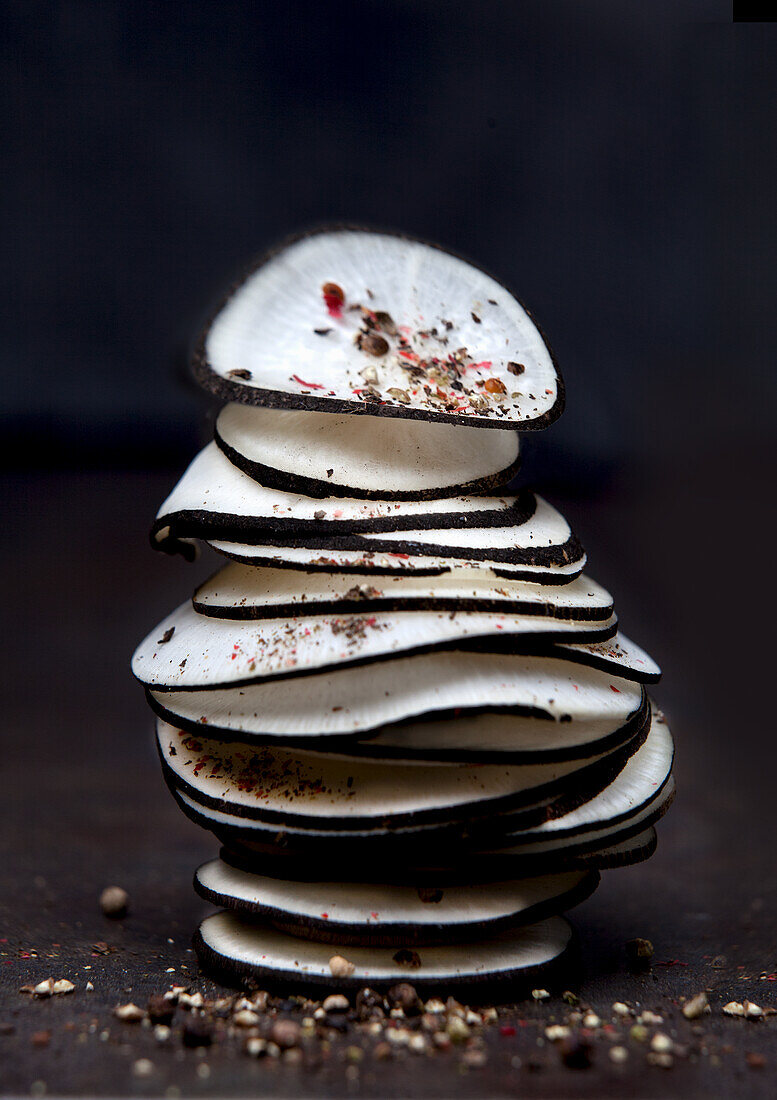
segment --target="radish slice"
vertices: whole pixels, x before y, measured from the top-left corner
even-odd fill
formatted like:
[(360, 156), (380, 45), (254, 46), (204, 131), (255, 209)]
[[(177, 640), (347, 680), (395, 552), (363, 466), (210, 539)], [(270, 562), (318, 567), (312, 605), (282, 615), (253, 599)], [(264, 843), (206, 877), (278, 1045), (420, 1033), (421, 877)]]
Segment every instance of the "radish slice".
[(575, 871), (523, 879), (447, 887), (443, 889), (419, 889), (411, 886), (334, 882), (298, 882), (242, 870), (218, 858), (200, 866), (193, 880), (197, 892), (210, 903), (271, 923), (291, 934), (324, 942), (359, 943), (431, 944), (489, 934), (503, 927), (529, 924), (572, 907), (588, 897), (598, 884), (597, 874)]
[(409, 971), (404, 956), (392, 947), (348, 947), (347, 960), (354, 968), (345, 976), (334, 977), (330, 961), (336, 953), (330, 945), (302, 939), (227, 912), (220, 912), (205, 919), (200, 925), (195, 941), (195, 950), (204, 968), (232, 981), (249, 977), (262, 981), (272, 980), (332, 988), (358, 989), (367, 986), (380, 989), (410, 979), (416, 987), (441, 982), (445, 989), (456, 985), (499, 980), (532, 982), (553, 962), (562, 956), (570, 944), (572, 930), (564, 919), (556, 916), (542, 922), (453, 945), (426, 946), (412, 961), (418, 963)]
[(345, 416), (319, 412), (278, 410), (229, 403), (221, 412), (216, 422), (215, 441), (232, 463), (264, 486), (312, 497), (390, 498), (394, 500), (414, 500), (480, 493), (502, 487), (516, 474), (519, 464), (519, 438), (516, 431), (485, 430), (407, 420)]
[(348, 616), (318, 616), (238, 621), (216, 619), (197, 614), (188, 601), (161, 622), (136, 649), (132, 664), (134, 674), (145, 686), (157, 690), (185, 690), (232, 686), (383, 658), (453, 644), (464, 639), (498, 639), (497, 649), (506, 637), (541, 636), (542, 642), (564, 638), (577, 641), (590, 637), (608, 637), (615, 633), (616, 617), (601, 621), (555, 620), (536, 615), (514, 615), (507, 613), (400, 611)]
[(256, 405), (406, 418), (495, 427), (542, 428), (557, 418), (563, 409), (563, 387), (549, 349), (527, 311), (509, 291), (479, 269), (437, 247), (392, 234), (343, 228), (316, 232), (292, 242), (254, 267), (231, 291), (199, 341), (193, 368), (200, 383), (223, 399)]

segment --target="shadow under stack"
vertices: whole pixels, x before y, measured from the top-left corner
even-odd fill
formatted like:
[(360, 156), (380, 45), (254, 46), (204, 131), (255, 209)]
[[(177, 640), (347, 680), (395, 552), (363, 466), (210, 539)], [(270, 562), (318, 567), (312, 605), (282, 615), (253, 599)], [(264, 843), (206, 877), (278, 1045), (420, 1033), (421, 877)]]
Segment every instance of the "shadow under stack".
[(644, 860), (655, 848), (654, 824), (672, 800), (672, 739), (645, 692), (660, 670), (644, 652), (619, 633), (610, 595), (584, 573), (585, 553), (560, 513), (531, 491), (505, 492), (518, 468), (519, 432), (543, 428), (563, 409), (563, 386), (544, 340), (522, 305), (492, 277), (438, 248), (390, 234), (341, 229), (301, 237), (250, 271), (225, 300), (198, 346), (194, 368), (201, 383), (225, 401), (213, 441), (197, 456), (158, 514), (151, 536), (156, 548), (193, 557), (201, 539), (231, 560), (141, 643), (132, 665), (158, 718), (158, 746), (167, 783), (184, 813), (220, 838), (222, 854), (196, 871), (195, 889), (223, 909), (201, 923), (195, 941), (202, 965), (221, 976), (332, 987), (386, 987), (409, 975), (416, 986), (441, 988), (505, 978), (533, 982), (569, 948), (571, 929), (561, 914), (595, 890), (600, 870)]

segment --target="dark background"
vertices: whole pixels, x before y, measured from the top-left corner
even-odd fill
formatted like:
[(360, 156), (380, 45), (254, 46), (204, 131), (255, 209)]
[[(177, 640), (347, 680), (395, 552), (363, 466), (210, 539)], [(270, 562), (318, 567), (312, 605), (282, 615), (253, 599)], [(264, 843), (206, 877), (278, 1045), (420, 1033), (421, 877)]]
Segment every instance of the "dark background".
[[(214, 846), (177, 813), (158, 776), (147, 710), (127, 668), (133, 646), (207, 571), (151, 555), (145, 537), (155, 509), (205, 437), (208, 402), (186, 378), (187, 350), (210, 303), (248, 260), (289, 233), (338, 219), (404, 230), (466, 254), (517, 290), (548, 333), (567, 383), (568, 411), (549, 431), (526, 438), (524, 474), (566, 512), (590, 553), (591, 573), (613, 590), (624, 628), (659, 658), (667, 673), (655, 696), (668, 712), (678, 741), (678, 801), (662, 827), (659, 854), (645, 867), (613, 875), (575, 917), (588, 953), (588, 994), (612, 1000), (625, 937), (647, 934), (664, 957), (685, 959), (674, 995), (777, 968), (773, 795), (775, 763), (773, 622), (777, 243), (777, 73), (774, 26), (731, 23), (730, 5), (712, 0), (481, 2), (73, 2), (8, 1), (0, 5), (0, 220), (0, 429), (6, 445), (2, 506), (4, 784), (0, 914), (10, 946), (0, 972), (16, 1014), (16, 985), (29, 978), (20, 950), (61, 941), (72, 969), (82, 942), (107, 937), (93, 898), (108, 880), (131, 887), (139, 916), (122, 931), (126, 967), (185, 943), (202, 907), (189, 890), (189, 872)], [(63, 1090), (122, 1091), (129, 1080), (97, 1062), (90, 1078), (60, 1067)], [(21, 1054), (9, 1086), (26, 1092), (35, 1074)], [(724, 955), (730, 969), (710, 977), (703, 959)]]

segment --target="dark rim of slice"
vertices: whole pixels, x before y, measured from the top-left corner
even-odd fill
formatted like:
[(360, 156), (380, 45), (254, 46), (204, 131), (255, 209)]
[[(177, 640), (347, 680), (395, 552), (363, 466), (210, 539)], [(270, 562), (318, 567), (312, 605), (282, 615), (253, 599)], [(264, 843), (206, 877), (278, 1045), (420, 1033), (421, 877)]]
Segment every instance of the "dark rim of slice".
[[(275, 558), (248, 555), (240, 552), (240, 544), (233, 544), (237, 549), (214, 546), (212, 540), (209, 544), (216, 553), (233, 561), (251, 565), (307, 571), (319, 571), (329, 573), (350, 573), (361, 576), (383, 576), (390, 577), (398, 575), (429, 576), (439, 576), (450, 572), (452, 567), (446, 566), (400, 568), (362, 564), (350, 566), (327, 560), (324, 556), (328, 550), (339, 549), (330, 545), (326, 548), (310, 547), (319, 550), (323, 557), (304, 563), (288, 562)], [(509, 570), (487, 565), (496, 576), (512, 580), (522, 580), (554, 586), (564, 586), (579, 577), (585, 566), (585, 556), (573, 562), (577, 567), (573, 572), (562, 574), (539, 568)], [(196, 560), (196, 552), (186, 541), (171, 545), (167, 542), (154, 544), (154, 549), (171, 555), (179, 553), (189, 562)], [(401, 559), (410, 557), (410, 555), (386, 550), (386, 554)], [(366, 556), (376, 551), (354, 547), (355, 551)], [(464, 557), (451, 559), (455, 561), (473, 561), (477, 559)], [(262, 544), (272, 548), (272, 542)], [(295, 547), (300, 545), (295, 540)]]
[[(650, 720), (650, 703), (644, 690), (639, 708), (629, 718), (625, 724), (600, 739), (567, 746), (545, 749), (510, 751), (456, 748), (446, 749), (418, 749), (371, 745), (371, 741), (385, 729), (384, 725), (349, 733), (287, 734), (250, 733), (183, 717), (168, 709), (146, 689), (147, 702), (156, 715), (175, 727), (212, 740), (252, 745), (275, 745), (296, 748), (300, 750), (352, 755), (355, 760), (425, 760), (431, 762), (492, 763), (517, 764), (561, 762), (583, 758), (619, 748), (641, 731)], [(553, 724), (555, 720), (548, 712), (532, 706), (498, 706), (483, 704), (469, 708), (464, 707), (424, 711), (388, 725), (394, 728), (462, 717), (497, 714), (533, 718)]]
[[(346, 667), (352, 668), (405, 656), (452, 649), (471, 649), (467, 642), (483, 642), (480, 651), (489, 651), (488, 638), (496, 638), (494, 652), (505, 652), (504, 647), (500, 644), (504, 636), (493, 632), (476, 637), (472, 636), (443, 642), (432, 642), (421, 646), (348, 660), (339, 661), (335, 664), (323, 665), (310, 668), (281, 670), (265, 675), (254, 675), (249, 677), (205, 685), (166, 685), (152, 684), (135, 676), (143, 686), (157, 692), (217, 690), (244, 686), (258, 682), (266, 683), (292, 679), (303, 675), (323, 673)], [(587, 629), (578, 633), (574, 631), (543, 631), (541, 636), (544, 642), (561, 641), (584, 641), (607, 640), (617, 634), (617, 620), (599, 629)], [(513, 652), (527, 652), (518, 643)], [(515, 638), (519, 640), (523, 636), (516, 633)]]
[[(528, 645), (517, 645), (520, 635), (494, 637), (492, 641), (487, 638), (464, 639), (458, 644), (460, 649), (469, 651), (499, 653), (525, 653), (531, 655), (551, 657), (567, 661), (573, 664), (592, 668), (614, 677), (643, 685), (657, 681), (661, 676), (647, 675), (632, 668), (620, 665), (613, 661), (583, 659), (588, 656), (583, 652), (567, 648), (565, 643), (576, 644), (597, 641), (592, 637), (588, 637), (576, 643), (571, 639), (561, 638), (546, 640), (545, 634), (526, 635)], [(613, 636), (617, 633), (617, 626)]]
[[(559, 982), (564, 976), (568, 980), (569, 961), (577, 950), (573, 930), (560, 954), (539, 965), (508, 970), (449, 976), (431, 979), (418, 978), (415, 973), (398, 966), (397, 973), (389, 978), (369, 978), (369, 982), (361, 977), (336, 978), (292, 970), (282, 970), (239, 961), (220, 954), (207, 943), (199, 927), (193, 937), (193, 945), (202, 969), (226, 985), (243, 984), (249, 979), (259, 980), (263, 987), (268, 985), (288, 991), (289, 984), (335, 990), (349, 989), (358, 990), (369, 984), (370, 989), (383, 990), (410, 978), (415, 988), (429, 993), (436, 990), (467, 989), (477, 986), (485, 993), (489, 989), (499, 990), (510, 984), (510, 1000), (516, 1000), (512, 990), (528, 990), (540, 975), (545, 983), (552, 984), (553, 976), (557, 974)], [(474, 943), (471, 948), (476, 952), (478, 944)]]
[[(315, 550), (355, 551), (391, 554), (398, 557), (438, 557), (456, 560), (539, 566), (580, 564), (581, 573), (584, 565), (584, 551), (577, 537), (572, 534), (565, 542), (546, 546), (483, 548), (460, 547), (400, 540), (385, 540), (354, 536), (334, 537), (324, 540), (312, 537), (294, 537), (293, 548), (299, 548)], [(289, 538), (267, 533), (258, 545), (282, 548), (289, 545)], [(237, 541), (216, 533), (209, 533), (206, 541)], [(175, 537), (195, 538), (200, 536), (188, 534)]]
[[(587, 858), (583, 854), (581, 858), (581, 866), (588, 866), (599, 871), (631, 866), (651, 858), (657, 849), (658, 839), (656, 830), (650, 826), (642, 831), (648, 834), (647, 839), (637, 847), (632, 847), (625, 851), (616, 853), (609, 850), (609, 855), (603, 850), (599, 856), (594, 851)], [(632, 834), (636, 837), (641, 834)]]
[(656, 673), (646, 672), (630, 667), (621, 666), (615, 661), (584, 651), (560, 651), (556, 654), (562, 658), (571, 660), (575, 663), (589, 667), (635, 682), (644, 684), (657, 683), (661, 678), (662, 674), (660, 670)]
[[(330, 559), (322, 558), (308, 562), (297, 562), (267, 557), (258, 557), (243, 555), (211, 545), (212, 549), (221, 556), (240, 563), (260, 567), (282, 568), (294, 571), (318, 573), (345, 573), (356, 576), (378, 576), (389, 578), (399, 575), (408, 576), (438, 577), (449, 574), (452, 570), (446, 566), (403, 569), (375, 566), (367, 564), (342, 565)], [(158, 546), (157, 548), (171, 554), (180, 552), (185, 555), (183, 550)], [(407, 555), (397, 555), (400, 559)]]
[(361, 860), (343, 859), (338, 847), (320, 857), (288, 845), (285, 833), (277, 843), (266, 841), (247, 841), (229, 826), (212, 827), (193, 817), (200, 825), (213, 831), (222, 844), (219, 858), (241, 870), (267, 874), (274, 863), (281, 875), (293, 875), (295, 880), (313, 882), (339, 875), (343, 881), (369, 881), (416, 887), (446, 887), (542, 874), (585, 869), (598, 853), (628, 840), (653, 827), (673, 803), (673, 794), (657, 802), (652, 812), (639, 820), (624, 824), (609, 835), (594, 840), (586, 838), (534, 853), (491, 853), (467, 851), (447, 850), (449, 862), (413, 863), (407, 852), (384, 853), (377, 862), (374, 853), (362, 853)]
[(375, 598), (359, 595), (349, 599), (344, 596), (338, 599), (254, 605), (222, 605), (200, 602), (198, 595), (204, 585), (210, 583), (212, 577), (195, 590), (192, 600), (193, 610), (206, 617), (232, 621), (245, 621), (265, 619), (305, 617), (313, 615), (344, 614), (391, 611), (453, 611), (534, 615), (556, 620), (601, 621), (609, 619), (615, 611), (612, 599), (607, 605), (593, 606), (555, 606), (537, 599), (496, 599), (490, 598), (429, 596), (407, 597), (392, 595)]
[[(527, 431), (544, 429), (562, 415), (565, 405), (565, 389), (556, 358), (543, 330), (524, 303), (510, 289), (488, 272), (459, 254), (428, 241), (406, 234), (354, 224), (343, 223), (320, 226), (313, 230), (292, 235), (254, 261), (232, 284), (211, 312), (196, 343), (192, 357), (192, 372), (200, 385), (223, 401), (277, 408), (309, 410), (360, 415), (381, 415), (404, 419), (413, 419), (467, 426)], [(297, 394), (246, 386), (224, 379), (213, 370), (207, 358), (206, 341), (216, 317), (253, 274), (288, 247), (308, 237), (335, 231), (369, 232), (425, 245), (464, 262), (491, 278), (521, 306), (536, 329), (550, 357), (556, 376), (557, 394), (555, 404), (534, 420), (516, 421), (476, 416), (464, 417), (460, 415), (385, 405), (378, 402), (357, 403), (341, 399), (322, 398), (309, 394)]]
[[(326, 817), (273, 810), (236, 803), (204, 793), (180, 776), (169, 764), (157, 737), (157, 748), (168, 785), (183, 792), (202, 807), (255, 823), (269, 830), (282, 828), (292, 833), (314, 834), (318, 843), (334, 832), (353, 834), (344, 839), (360, 843), (384, 836), (399, 840), (402, 833), (412, 840), (419, 832), (436, 831), (439, 827), (465, 832), (479, 840), (493, 837), (495, 842), (510, 845), (509, 836), (502, 835), (503, 830), (520, 821), (523, 829), (565, 814), (594, 797), (612, 782), (648, 735), (646, 727), (619, 749), (566, 775), (518, 792), (446, 806), (367, 816)], [(509, 824), (503, 817), (509, 813)], [(566, 789), (571, 782), (575, 789)]]
[[(614, 815), (605, 822), (593, 822), (565, 830), (554, 830), (553, 836), (561, 839), (582, 837), (588, 832), (596, 831), (605, 826), (614, 826), (629, 819), (660, 799), (666, 787), (672, 779), (672, 771), (674, 760), (674, 747), (673, 745), (669, 768), (666, 775), (660, 784), (649, 796), (636, 806), (631, 806), (627, 811)], [(516, 846), (522, 843), (530, 843), (547, 838), (542, 835), (527, 835), (521, 825), (519, 835), (508, 833), (504, 834), (500, 841), (500, 846)], [(667, 809), (672, 799), (665, 804)], [(660, 816), (666, 811), (662, 808)], [(553, 814), (553, 818), (561, 815)]]
[(422, 923), (381, 920), (379, 924), (371, 925), (318, 918), (263, 904), (247, 902), (205, 887), (198, 877), (203, 864), (194, 874), (193, 885), (196, 892), (205, 900), (217, 906), (269, 922), (288, 934), (316, 940), (320, 942), (370, 946), (407, 944), (415, 946), (445, 944), (477, 928), (487, 935), (509, 928), (535, 923), (570, 909), (586, 900), (599, 885), (600, 877), (597, 871), (589, 871), (578, 884), (547, 899), (500, 917)]
[[(425, 749), (373, 746), (368, 735), (362, 734), (354, 756), (358, 759), (427, 761), (431, 763), (472, 763), (516, 765), (538, 763), (561, 763), (616, 751), (641, 733), (645, 733), (650, 720), (650, 706), (647, 697), (644, 693), (641, 705), (620, 728), (600, 739), (570, 746), (537, 750), (509, 751), (453, 748), (449, 749)], [(520, 708), (500, 708), (498, 712), (554, 721), (547, 713), (530, 707)], [(494, 714), (498, 708), (481, 707), (466, 712), (467, 716), (478, 714)], [(440, 716), (433, 712), (419, 716), (421, 720), (432, 721)], [(346, 746), (333, 747), (331, 751), (343, 753)], [(415, 723), (419, 719), (413, 718), (397, 725)], [(306, 748), (315, 750), (315, 742), (308, 742)], [(372, 731), (374, 737), (380, 733), (380, 729)], [(347, 748), (353, 753), (353, 742)]]
[(390, 532), (479, 528), (522, 526), (530, 520), (536, 511), (536, 497), (528, 490), (522, 490), (511, 505), (462, 513), (454, 511), (401, 516), (397, 515), (356, 520), (306, 520), (278, 518), (274, 516), (245, 516), (227, 512), (193, 509), (185, 509), (167, 513), (154, 520), (149, 536), (154, 547), (159, 547), (158, 533), (169, 527), (170, 532), (163, 541), (189, 539), (213, 539), (263, 545), (287, 545), (292, 539), (295, 546), (316, 546), (322, 541), (331, 548), (359, 535), (370, 535)]
[(508, 466), (497, 472), (458, 484), (413, 491), (386, 491), (362, 489), (330, 482), (302, 475), (292, 474), (247, 458), (228, 444), (220, 435), (217, 428), (213, 430), (215, 442), (233, 465), (263, 486), (268, 488), (318, 499), (332, 497), (371, 500), (389, 499), (399, 501), (414, 501), (449, 498), (462, 495), (481, 495), (503, 488), (519, 471), (521, 464), (521, 454)]

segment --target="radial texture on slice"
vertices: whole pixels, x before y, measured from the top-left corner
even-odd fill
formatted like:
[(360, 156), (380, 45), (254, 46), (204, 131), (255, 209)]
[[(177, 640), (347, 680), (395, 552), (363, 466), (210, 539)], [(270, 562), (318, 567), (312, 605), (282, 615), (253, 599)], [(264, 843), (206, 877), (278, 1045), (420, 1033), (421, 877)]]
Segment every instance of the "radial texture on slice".
[(194, 370), (200, 383), (223, 399), (257, 405), (407, 418), (496, 427), (542, 428), (555, 419), (563, 410), (563, 387), (547, 344), (528, 313), (512, 294), (483, 271), (432, 245), (386, 233), (336, 228), (299, 238), (255, 266), (231, 291), (202, 336), (195, 355)]
[(613, 614), (612, 596), (592, 579), (582, 576), (569, 584), (555, 588), (501, 577), (484, 570), (461, 570), (432, 579), (401, 574), (377, 579), (371, 584), (355, 584), (353, 574), (310, 572), (251, 566), (236, 562), (219, 571), (196, 590), (192, 604), (198, 613), (224, 619), (250, 619), (300, 615), (366, 613), (387, 610), (452, 610), (507, 611), (518, 614), (537, 614), (557, 618), (605, 620)]
[(430, 889), (372, 883), (302, 882), (246, 872), (217, 858), (199, 867), (193, 882), (199, 894), (214, 904), (269, 922), (293, 934), (324, 942), (426, 944), (466, 939), (495, 932), (502, 927), (528, 924), (571, 908), (586, 898), (598, 884), (598, 875), (578, 871), (514, 880)]
[(380, 612), (363, 616), (318, 616), (250, 621), (219, 620), (197, 614), (188, 601), (159, 624), (136, 649), (132, 664), (134, 675), (146, 686), (155, 690), (184, 690), (232, 686), (359, 662), (371, 661), (471, 639), (541, 634), (544, 641), (564, 637), (570, 640), (612, 636), (616, 626), (615, 618), (603, 621), (550, 620), (540, 616), (469, 612)]
[[(265, 487), (231, 464), (214, 443), (210, 443), (196, 457), (159, 510), (151, 532), (152, 544), (169, 552), (176, 550), (177, 540), (213, 537), (251, 542), (289, 536), (337, 538), (363, 534), (378, 535), (399, 530), (474, 526), (487, 529), (492, 525), (520, 525), (531, 519), (537, 509), (537, 500), (528, 490), (517, 496), (461, 496), (412, 501), (370, 500), (332, 497), (324, 500)], [(538, 519), (541, 534), (553, 523), (546, 507)]]
[[(470, 737), (474, 748), (481, 748), (489, 729), (470, 723), (478, 714), (491, 720), (492, 747), (504, 739), (505, 731), (499, 732), (499, 720), (512, 719), (512, 738), (524, 753), (572, 754), (616, 733), (642, 713), (644, 692), (639, 684), (552, 656), (451, 651), (390, 659), (383, 662), (299, 677), (291, 689), (283, 679), (231, 689), (151, 693), (155, 707), (163, 707), (173, 724), (238, 741), (356, 736), (377, 732), (380, 741), (400, 743), (406, 737), (421, 745), (442, 739), (451, 747)], [(419, 722), (421, 718), (452, 719), (440, 730), (440, 722)], [(461, 723), (464, 733), (455, 733), (456, 722)]]
[(388, 418), (369, 418), (308, 411), (294, 411), (229, 404), (221, 411), (216, 424), (215, 441), (233, 464), (266, 487), (316, 498), (343, 497), (372, 499), (415, 500), (484, 492), (505, 486), (519, 467), (519, 438), (516, 431), (498, 431)]
[(365, 986), (381, 989), (411, 978), (414, 985), (421, 988), (440, 987), (446, 990), (455, 986), (494, 981), (533, 982), (556, 960), (562, 956), (570, 944), (571, 928), (563, 918), (555, 917), (522, 928), (503, 931), (464, 944), (431, 946), (423, 948), (413, 970), (408, 972), (406, 958), (392, 947), (348, 947), (347, 958), (354, 968), (348, 976), (333, 976), (330, 961), (335, 953), (330, 945), (304, 940), (225, 911), (206, 918), (200, 925), (195, 941), (195, 949), (203, 967), (220, 976), (234, 981), (252, 977), (260, 981), (291, 982), (329, 988), (361, 989)]
[(584, 761), (564, 761), (517, 766), (502, 764), (464, 764), (454, 765), (386, 763), (267, 746), (255, 747), (220, 741), (182, 731), (159, 719), (157, 729), (160, 756), (171, 783), (205, 807), (270, 824), (284, 825), (295, 830), (331, 831), (335, 833), (410, 830), (429, 825), (472, 821), (495, 813), (539, 804), (575, 788), (575, 801), (601, 788), (611, 766), (623, 767), (623, 752), (601, 754)]

